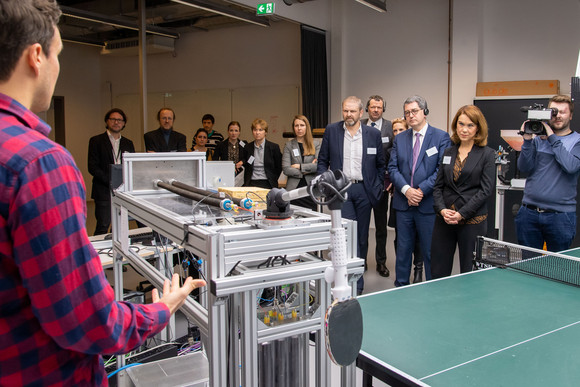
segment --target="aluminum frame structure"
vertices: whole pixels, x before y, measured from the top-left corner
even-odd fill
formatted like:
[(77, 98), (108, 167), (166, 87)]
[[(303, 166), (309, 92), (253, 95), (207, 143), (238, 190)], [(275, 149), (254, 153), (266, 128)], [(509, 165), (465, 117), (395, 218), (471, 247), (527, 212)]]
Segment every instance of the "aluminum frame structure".
[[(312, 332), (315, 337), (315, 386), (330, 386), (330, 359), (326, 352), (324, 334), (325, 312), (331, 301), (330, 286), (325, 282), (324, 275), (331, 262), (312, 253), (329, 250), (331, 221), (329, 215), (295, 207), (295, 216), (291, 222), (269, 224), (267, 220), (257, 220), (247, 214), (238, 218), (231, 215), (221, 218), (196, 218), (192, 211), (197, 205), (170, 192), (157, 188), (153, 181), (175, 179), (205, 189), (205, 154), (186, 153), (126, 154), (123, 161), (124, 183), (114, 194), (112, 199), (113, 247), (115, 254), (115, 292), (121, 294), (121, 262), (124, 258), (160, 289), (166, 277), (146, 261), (129, 249), (128, 226), (129, 218), (139, 221), (204, 261), (203, 268), (208, 284), (198, 303), (190, 297), (180, 310), (199, 327), (210, 365), (210, 381), (212, 386), (259, 386), (258, 347), (263, 343), (298, 335), (303, 341), (302, 368), (300, 386), (309, 386), (309, 337)], [(300, 304), (307, 305), (312, 293), (319, 307), (311, 314), (304, 312), (300, 318), (281, 324), (268, 325), (257, 318), (257, 300), (260, 289), (296, 283), (309, 293), (302, 292)], [(364, 260), (356, 258), (356, 222), (343, 219), (347, 242), (349, 283), (353, 284), (364, 273)], [(341, 370), (341, 385), (355, 385), (355, 363)], [(293, 264), (271, 267), (261, 267), (259, 262), (283, 254)], [(188, 211), (183, 211), (184, 202)]]

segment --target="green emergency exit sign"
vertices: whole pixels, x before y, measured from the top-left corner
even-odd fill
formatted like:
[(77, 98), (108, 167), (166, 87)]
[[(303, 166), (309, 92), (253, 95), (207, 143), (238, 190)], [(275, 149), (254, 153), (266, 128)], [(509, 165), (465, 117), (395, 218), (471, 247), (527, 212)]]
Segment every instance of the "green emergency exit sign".
[(270, 3), (266, 3), (258, 4), (257, 7), (257, 15), (270, 15), (274, 14), (274, 5), (276, 5), (272, 2)]

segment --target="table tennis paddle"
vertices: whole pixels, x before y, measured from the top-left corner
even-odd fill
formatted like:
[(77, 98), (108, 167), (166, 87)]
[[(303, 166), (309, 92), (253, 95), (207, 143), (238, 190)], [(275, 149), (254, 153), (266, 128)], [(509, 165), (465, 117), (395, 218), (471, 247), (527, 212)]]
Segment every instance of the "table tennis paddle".
[(325, 331), (326, 349), (332, 361), (337, 365), (344, 366), (352, 364), (356, 359), (358, 355), (362, 344), (363, 330), (362, 310), (358, 301), (356, 298), (352, 298), (342, 301), (335, 300), (327, 310), (325, 317)]

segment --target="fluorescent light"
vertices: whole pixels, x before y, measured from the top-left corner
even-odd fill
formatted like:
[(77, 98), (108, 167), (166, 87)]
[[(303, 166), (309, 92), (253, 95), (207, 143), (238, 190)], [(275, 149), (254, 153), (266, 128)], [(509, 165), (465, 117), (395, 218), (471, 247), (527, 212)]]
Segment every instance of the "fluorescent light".
[[(109, 25), (115, 27), (139, 31), (139, 27), (137, 23), (135, 23), (104, 15), (65, 6), (60, 6), (63, 15), (74, 18), (87, 21)], [(179, 34), (168, 29), (152, 26), (147, 26), (147, 33), (163, 36), (175, 39), (179, 38)]]
[(229, 10), (206, 2), (191, 0), (171, 0), (172, 2), (196, 8), (211, 12), (242, 21), (247, 22), (264, 27), (269, 27), (269, 23), (266, 19), (262, 20), (257, 17), (254, 19), (249, 16), (242, 15), (240, 14), (236, 14), (233, 10)]
[(375, 10), (375, 11), (382, 12), (386, 12), (386, 3), (379, 0), (356, 0), (357, 2)]
[(101, 43), (86, 41), (74, 38), (71, 38), (62, 36), (62, 41), (72, 43), (85, 45), (102, 48), (105, 46), (103, 43)]

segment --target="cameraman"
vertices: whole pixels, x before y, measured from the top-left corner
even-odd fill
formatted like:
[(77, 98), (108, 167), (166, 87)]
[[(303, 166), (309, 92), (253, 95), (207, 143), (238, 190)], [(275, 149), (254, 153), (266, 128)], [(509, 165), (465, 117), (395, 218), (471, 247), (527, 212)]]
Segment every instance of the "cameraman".
[(533, 135), (524, 131), (525, 122), (521, 129), (524, 141), (518, 161), (519, 170), (529, 174), (525, 186), (522, 204), (515, 219), (517, 235), (519, 244), (540, 249), (546, 241), (548, 251), (561, 251), (569, 248), (576, 234), (576, 206), (577, 184), (580, 173), (580, 135), (570, 129), (570, 122), (572, 118), (574, 106), (570, 96), (556, 95), (549, 100), (548, 108), (557, 108), (557, 114), (552, 114), (549, 124), (542, 122), (546, 135)]

